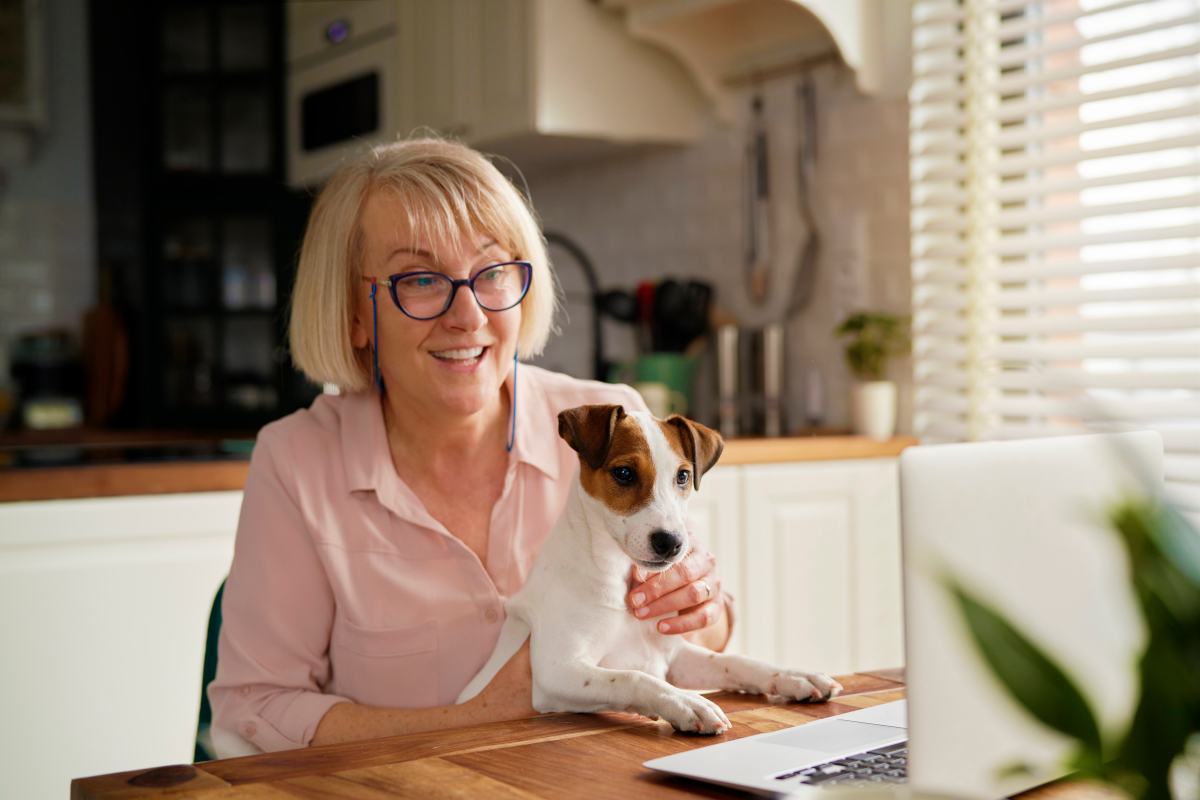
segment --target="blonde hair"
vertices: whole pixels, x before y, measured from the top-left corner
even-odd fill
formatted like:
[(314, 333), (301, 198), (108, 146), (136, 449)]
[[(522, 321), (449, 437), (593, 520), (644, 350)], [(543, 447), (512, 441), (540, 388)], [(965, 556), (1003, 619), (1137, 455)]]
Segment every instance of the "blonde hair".
[[(525, 359), (541, 353), (552, 329), (556, 302), (556, 288), (545, 245), (533, 211), (519, 191), (481, 154), (457, 142), (423, 137), (380, 146), (340, 168), (325, 185), (314, 204), (303, 241), (290, 311), (289, 336), (292, 359), (312, 382), (338, 385), (343, 391), (365, 390), (372, 381), (370, 349), (355, 350), (351, 343), (352, 302), (362, 287), (364, 240), (360, 219), (369, 197), (380, 190), (393, 193), (407, 213), (409, 229), (413, 237), (430, 241), (453, 241), (459, 236), (489, 235), (515, 259), (532, 263), (532, 283), (521, 305), (522, 317), (518, 333), (518, 355)], [(383, 302), (392, 303), (384, 291)]]

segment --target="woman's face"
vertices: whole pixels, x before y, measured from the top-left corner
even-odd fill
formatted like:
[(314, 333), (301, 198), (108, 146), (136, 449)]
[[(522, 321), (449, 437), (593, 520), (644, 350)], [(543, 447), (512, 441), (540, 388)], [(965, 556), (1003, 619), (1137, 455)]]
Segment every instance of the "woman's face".
[[(376, 296), (378, 309), (379, 369), (389, 397), (407, 406), (418, 405), (426, 417), (473, 415), (498, 402), (514, 357), (521, 318), (521, 306), (498, 312), (483, 310), (467, 286), (459, 287), (449, 310), (432, 320), (413, 320), (395, 306), (386, 287), (379, 285)], [(488, 266), (513, 260), (514, 255), (503, 250), (487, 235), (432, 242), (414, 239), (407, 229), (407, 219), (398, 199), (376, 192), (368, 199), (361, 221), (364, 243), (363, 275), (383, 279), (396, 274), (424, 270), (440, 272), (454, 279), (468, 279)], [(352, 326), (352, 343), (355, 348), (366, 347), (373, 337), (370, 283), (362, 280)]]

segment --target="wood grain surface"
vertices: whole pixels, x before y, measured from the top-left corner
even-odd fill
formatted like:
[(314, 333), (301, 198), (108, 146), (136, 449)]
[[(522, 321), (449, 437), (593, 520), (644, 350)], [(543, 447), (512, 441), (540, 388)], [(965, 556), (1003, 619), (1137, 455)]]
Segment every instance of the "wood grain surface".
[(720, 466), (893, 457), (898, 456), (905, 448), (918, 444), (918, 439), (910, 436), (897, 436), (885, 441), (880, 441), (861, 436), (823, 436), (819, 437), (757, 438), (734, 439), (727, 441), (719, 462)]
[[(646, 760), (729, 740), (778, 730), (904, 698), (903, 670), (882, 670), (837, 678), (847, 691), (833, 702), (818, 704), (785, 703), (761, 696), (724, 693), (709, 694), (728, 714), (734, 728), (717, 738), (679, 734), (664, 723), (624, 714), (559, 714), (432, 733), (417, 734), (205, 763), (194, 768), (195, 778), (174, 784), (191, 767), (157, 768), (73, 780), (71, 800), (132, 800), (151, 797), (172, 800), (389, 800), (393, 798), (540, 800), (567, 798), (614, 800), (692, 798), (755, 798), (752, 794), (648, 770), (641, 765)], [(1020, 800), (1119, 800), (1117, 792), (1097, 783), (1061, 781), (1019, 795)], [(158, 789), (134, 784), (158, 782), (173, 783)]]
[[(234, 490), (243, 489), (248, 469), (248, 461), (226, 460), (99, 465), (0, 469), (0, 502), (6, 502)], [(918, 441), (913, 437), (898, 437), (882, 442), (859, 436), (821, 436), (772, 439), (736, 439), (728, 441), (720, 461), (721, 466), (892, 457)], [(86, 443), (160, 443), (161, 435), (152, 436), (99, 431), (86, 436)], [(67, 446), (72, 443), (67, 433), (56, 431), (54, 436), (41, 436), (9, 434), (9, 444), (20, 442), (24, 447), (35, 444)], [(186, 439), (185, 434), (178, 434), (180, 442)]]
[(647, 759), (724, 741), (786, 728), (903, 696), (903, 683), (872, 675), (851, 675), (838, 678), (846, 693), (832, 702), (820, 704), (785, 703), (777, 698), (726, 692), (707, 695), (727, 712), (734, 728), (716, 739), (675, 733), (668, 724), (626, 714), (552, 714), (528, 719), (209, 762), (196, 766), (194, 780), (156, 789), (130, 784), (154, 770), (141, 770), (73, 780), (71, 800), (120, 800), (155, 797), (177, 800), (276, 800), (300, 798), (360, 798), (367, 800), (398, 797), (607, 798), (741, 797), (744, 793), (655, 773), (640, 766)]
[(241, 460), (223, 461), (177, 462), (48, 468), (8, 469), (0, 470), (0, 502), (35, 501), (47, 500), (237, 490), (244, 488), (249, 462)]

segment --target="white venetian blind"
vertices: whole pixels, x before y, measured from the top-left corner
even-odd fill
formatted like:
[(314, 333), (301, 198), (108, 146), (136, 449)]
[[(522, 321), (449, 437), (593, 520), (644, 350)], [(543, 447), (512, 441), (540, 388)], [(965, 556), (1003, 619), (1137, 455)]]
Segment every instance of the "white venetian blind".
[(916, 429), (924, 441), (1015, 438), (1095, 430), (1154, 428), (1164, 435), (1168, 486), (1184, 506), (1200, 512), (1200, 0), (915, 0), (911, 127)]

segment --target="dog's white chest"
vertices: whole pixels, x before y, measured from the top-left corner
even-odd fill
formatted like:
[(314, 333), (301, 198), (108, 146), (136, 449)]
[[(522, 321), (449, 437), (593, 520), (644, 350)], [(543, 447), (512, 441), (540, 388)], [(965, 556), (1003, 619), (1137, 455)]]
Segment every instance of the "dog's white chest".
[(653, 630), (651, 623), (638, 620), (625, 613), (621, 619), (612, 629), (606, 643), (605, 652), (599, 660), (598, 666), (611, 669), (626, 670), (637, 670), (665, 680), (669, 669), (668, 654), (663, 650), (664, 637)]

